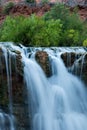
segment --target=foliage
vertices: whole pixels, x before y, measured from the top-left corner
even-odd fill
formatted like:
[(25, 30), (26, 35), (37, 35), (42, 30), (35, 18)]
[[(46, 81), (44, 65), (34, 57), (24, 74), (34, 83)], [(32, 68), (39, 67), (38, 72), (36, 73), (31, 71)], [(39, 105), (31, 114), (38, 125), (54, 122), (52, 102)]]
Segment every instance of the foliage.
[(87, 47), (87, 40), (86, 38), (83, 42), (83, 46)]
[(7, 17), (0, 31), (0, 41), (12, 41), (17, 43), (21, 43), (25, 45), (34, 46), (54, 46), (58, 45), (58, 44), (60, 40), (61, 33), (62, 27), (61, 21), (59, 20), (50, 20), (46, 21), (42, 18), (40, 18), (34, 15), (31, 15), (33, 16), (27, 18), (27, 17), (20, 16), (16, 17)]
[(41, 0), (41, 4), (44, 5), (49, 3), (49, 0)]
[(9, 14), (10, 10), (14, 7), (14, 3), (12, 2), (7, 2), (7, 5), (6, 3), (3, 9), (3, 13), (5, 14)]
[(62, 29), (62, 37), (60, 41), (60, 44), (58, 45), (63, 46), (69, 46), (82, 45), (82, 43), (85, 38), (86, 36), (87, 38), (87, 33), (83, 31), (85, 30), (83, 21), (81, 20), (79, 16), (76, 12), (77, 11), (73, 12), (70, 12), (70, 9), (64, 5), (62, 4), (58, 4), (56, 5), (48, 12), (44, 15), (44, 18), (45, 20), (54, 19), (54, 20), (59, 19), (61, 20), (63, 26)]
[(32, 43), (37, 46), (58, 46), (58, 44), (60, 40), (60, 36), (62, 25), (60, 20), (57, 20), (53, 21), (55, 20), (46, 21), (37, 19), (36, 23), (38, 23), (32, 27), (35, 27), (34, 31), (32, 28), (33, 32), (34, 32), (35, 29), (36, 31), (33, 35)]
[(26, 0), (27, 3), (34, 3), (36, 1), (34, 0)]
[(78, 46), (80, 42), (79, 39), (80, 34), (79, 36), (79, 31), (72, 29), (68, 30), (66, 30), (66, 31), (62, 33), (62, 37), (60, 41), (60, 46), (75, 46), (73, 45)]
[(57, 5), (56, 5), (48, 12), (42, 17), (37, 17), (39, 16), (32, 15), (29, 17), (20, 16), (12, 17), (7, 17), (2, 26), (0, 30), (0, 41), (12, 41), (16, 43), (21, 43), (25, 45), (34, 46), (79, 46), (84, 45), (85, 47), (85, 41), (87, 38), (87, 22), (85, 23), (84, 23), (80, 20), (78, 15), (74, 13), (70, 13), (70, 12), (69, 8), (64, 6), (64, 5), (59, 4)]
[(57, 4), (52, 8), (51, 9), (51, 10), (44, 15), (45, 20), (52, 19), (56, 19), (54, 20), (58, 19), (62, 19), (61, 20), (63, 24), (63, 29), (69, 29), (74, 28), (72, 29), (77, 29), (81, 30), (82, 28), (82, 22), (79, 17), (77, 13), (76, 14), (76, 10), (74, 14), (74, 12), (70, 12), (70, 11), (69, 7), (64, 6), (66, 5), (61, 4)]

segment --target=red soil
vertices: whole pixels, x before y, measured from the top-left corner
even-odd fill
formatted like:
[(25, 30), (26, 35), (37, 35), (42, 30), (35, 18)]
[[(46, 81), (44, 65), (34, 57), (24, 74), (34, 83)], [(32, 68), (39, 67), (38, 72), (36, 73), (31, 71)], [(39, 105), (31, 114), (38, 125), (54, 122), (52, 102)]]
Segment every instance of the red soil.
[[(45, 12), (49, 11), (51, 7), (49, 7), (51, 6), (46, 4), (42, 6), (34, 6), (36, 7), (32, 6), (30, 8), (30, 6), (23, 4), (21, 4), (19, 3), (25, 1), (23, 0), (14, 0), (14, 2), (16, 2), (16, 4), (11, 10), (9, 14), (12, 15), (16, 15), (14, 16), (19, 15), (23, 15), (27, 16), (32, 14), (33, 13), (34, 13), (39, 16), (42, 16)], [(79, 7), (79, 11), (78, 12), (80, 15), (81, 19), (86, 20), (87, 18), (87, 8), (85, 8)], [(2, 7), (0, 7), (0, 25), (2, 23), (6, 16), (6, 14), (5, 16), (2, 12)], [(13, 0), (8, 0), (5, 2), (12, 1), (13, 1)]]

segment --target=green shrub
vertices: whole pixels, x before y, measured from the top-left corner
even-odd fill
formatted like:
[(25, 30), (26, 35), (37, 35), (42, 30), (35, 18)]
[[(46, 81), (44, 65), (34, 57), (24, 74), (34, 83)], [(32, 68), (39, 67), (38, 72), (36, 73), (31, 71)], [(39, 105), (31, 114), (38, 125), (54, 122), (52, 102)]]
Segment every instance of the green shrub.
[(86, 38), (83, 42), (83, 46), (87, 47), (87, 40)]
[(0, 31), (0, 41), (12, 41), (17, 43), (21, 43), (25, 45), (34, 46), (58, 46), (59, 40), (60, 42), (61, 35), (62, 25), (60, 20), (50, 20), (46, 21), (42, 18), (40, 18), (34, 15), (31, 15), (33, 16), (26, 18), (28, 17), (17, 16), (19, 17), (7, 17)]
[(63, 29), (69, 29), (74, 28), (72, 29), (77, 29), (81, 30), (82, 28), (82, 22), (79, 17), (79, 16), (76, 12), (74, 13), (75, 12), (71, 13), (69, 7), (64, 6), (66, 5), (61, 4), (57, 4), (52, 8), (51, 9), (51, 10), (44, 15), (44, 19), (46, 20), (53, 19), (57, 20), (55, 19), (61, 19), (61, 20), (63, 24)]
[(4, 15), (5, 14), (9, 14), (10, 10), (14, 7), (14, 3), (12, 2), (7, 2), (4, 7), (3, 10)]
[(19, 42), (23, 44), (24, 43), (28, 44), (26, 43), (31, 42), (29, 38), (31, 37), (28, 37), (28, 32), (30, 29), (30, 25), (29, 24), (31, 23), (28, 23), (29, 19), (30, 18), (26, 18), (22, 16), (12, 17), (8, 16), (5, 21), (3, 25), (2, 26), (1, 31), (1, 35), (0, 40), (3, 41), (12, 41), (18, 43), (19, 43)]
[[(62, 4), (58, 4), (56, 5), (48, 12), (44, 15), (44, 18), (46, 21), (52, 19), (56, 20), (59, 19), (61, 20), (63, 26), (62, 27), (62, 37), (59, 44), (61, 46), (66, 46), (64, 45), (69, 46), (71, 46), (80, 45), (78, 46), (82, 45), (83, 40), (84, 40), (87, 35), (87, 33), (85, 31), (84, 24), (82, 20), (80, 19), (79, 15), (75, 12), (70, 12), (70, 9), (64, 5)], [(70, 30), (74, 30), (74, 34), (71, 34)], [(69, 36), (73, 35), (72, 36), (72, 37)]]
[(37, 18), (36, 21), (34, 19), (34, 23), (33, 23), (31, 31), (33, 32), (33, 34), (32, 38), (33, 36), (32, 41), (33, 45), (38, 46), (58, 46), (58, 44), (60, 40), (60, 36), (62, 25), (60, 20), (56, 20), (44, 21), (43, 19), (39, 18)]
[(60, 44), (58, 45), (63, 46), (78, 46), (80, 42), (79, 39), (80, 34), (79, 36), (79, 31), (72, 29), (69, 30), (66, 30), (66, 31), (62, 33), (62, 37), (60, 41)]
[(87, 23), (83, 24), (81, 20), (79, 20), (78, 15), (74, 13), (70, 13), (69, 9), (67, 7), (66, 9), (64, 5), (57, 5), (53, 7), (52, 10), (42, 17), (37, 17), (39, 16), (32, 15), (29, 17), (20, 16), (14, 17), (7, 17), (2, 26), (0, 29), (0, 41), (12, 41), (16, 43), (21, 43), (25, 45), (34, 46), (79, 46), (84, 45), (83, 42), (86, 38), (87, 40)]

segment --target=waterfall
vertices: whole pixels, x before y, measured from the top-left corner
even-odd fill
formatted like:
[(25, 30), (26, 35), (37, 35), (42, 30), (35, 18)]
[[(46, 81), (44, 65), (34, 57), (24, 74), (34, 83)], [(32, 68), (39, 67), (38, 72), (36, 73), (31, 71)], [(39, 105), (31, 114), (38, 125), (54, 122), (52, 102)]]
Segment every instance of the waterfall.
[[(2, 48), (2, 52), (5, 60), (6, 72), (7, 76), (6, 74), (7, 78), (7, 85), (8, 89), (7, 87), (8, 91), (8, 96), (9, 104), (8, 102), (9, 106), (8, 104), (9, 112), (9, 114), (7, 114), (1, 110), (0, 111), (1, 111), (0, 114), (0, 121), (1, 119), (0, 126), (0, 130), (9, 130), (7, 129), (11, 130), (15, 130), (15, 128), (14, 124), (15, 120), (13, 115), (12, 100), (12, 81), (11, 77), (12, 79), (11, 72), (12, 74), (11, 65), (11, 55), (12, 55), (10, 51), (11, 50), (6, 49), (6, 47), (4, 47), (1, 43), (0, 47)], [(1, 60), (0, 63), (1, 65)]]
[[(71, 67), (71, 62), (72, 58), (70, 52), (75, 52), (77, 56), (79, 52), (83, 54), (81, 62), (81, 69), (80, 76), (83, 72), (83, 68), (85, 57), (86, 51), (82, 48), (55, 48), (57, 47), (51, 48), (28, 48), (21, 45), (20, 46), (16, 46), (12, 44), (6, 43), (8, 44), (1, 44), (0, 46), (3, 52), (5, 63), (7, 78), (8, 98), (9, 99), (8, 104), (8, 110), (7, 114), (4, 110), (0, 105), (0, 130), (22, 130), (21, 126), (19, 129), (16, 127), (15, 129), (15, 121), (13, 113), (13, 107), (12, 78), (12, 72), (11, 55), (15, 56), (16, 55), (14, 51), (19, 51), (21, 54), (22, 59), (21, 60), (24, 66), (23, 65), (23, 70), (24, 86), (27, 91), (26, 102), (28, 105), (28, 114), (30, 114), (31, 118), (31, 130), (83, 130), (87, 130), (87, 89), (84, 84), (81, 80), (80, 77), (78, 77), (69, 72), (60, 56), (65, 52), (69, 52), (69, 55), (67, 60), (67, 64), (70, 64), (72, 71), (73, 69), (73, 65)], [(49, 57), (52, 70), (52, 75), (48, 78), (45, 73), (41, 67), (37, 62), (35, 59), (35, 54), (38, 50), (45, 51), (46, 51)], [(76, 61), (72, 64), (77, 65), (75, 64), (81, 59), (76, 59)], [(22, 129), (25, 130), (30, 130), (30, 128), (24, 128)], [(3, 73), (0, 67), (0, 74), (4, 74)], [(2, 68), (1, 58), (0, 60), (0, 65)], [(15, 64), (15, 69), (16, 67), (16, 61)], [(21, 112), (20, 110), (19, 113)], [(28, 124), (30, 123), (29, 121)]]
[(69, 73), (64, 64), (61, 58), (60, 59), (60, 55), (56, 54), (56, 56), (49, 51), (48, 52), (49, 48), (47, 51), (51, 58), (52, 72), (52, 77), (48, 78), (47, 79), (44, 73), (36, 62), (34, 58), (33, 59), (23, 58), (24, 63), (25, 61), (24, 74), (24, 78), (26, 83), (27, 89), (27, 91), (31, 94), (32, 100), (32, 111), (33, 115), (32, 124), (32, 130), (64, 130), (65, 128), (68, 130), (87, 130), (87, 102), (86, 104), (87, 98), (87, 91), (83, 83), (75, 76)]

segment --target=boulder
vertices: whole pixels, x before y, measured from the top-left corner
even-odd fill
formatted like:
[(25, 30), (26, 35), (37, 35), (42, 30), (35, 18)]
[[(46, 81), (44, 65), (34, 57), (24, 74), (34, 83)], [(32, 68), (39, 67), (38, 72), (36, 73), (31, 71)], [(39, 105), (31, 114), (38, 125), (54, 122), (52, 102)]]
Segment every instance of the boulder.
[(47, 77), (50, 77), (52, 75), (51, 70), (50, 60), (48, 55), (47, 52), (43, 51), (37, 51), (35, 55), (35, 58), (38, 63), (41, 67), (45, 73)]
[(62, 58), (64, 63), (66, 67), (68, 67), (72, 66), (75, 61), (76, 54), (72, 52), (70, 53), (66, 52), (61, 54), (61, 58)]

